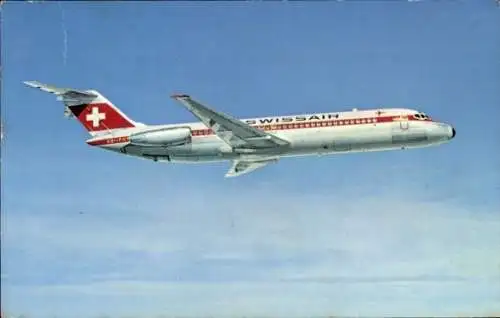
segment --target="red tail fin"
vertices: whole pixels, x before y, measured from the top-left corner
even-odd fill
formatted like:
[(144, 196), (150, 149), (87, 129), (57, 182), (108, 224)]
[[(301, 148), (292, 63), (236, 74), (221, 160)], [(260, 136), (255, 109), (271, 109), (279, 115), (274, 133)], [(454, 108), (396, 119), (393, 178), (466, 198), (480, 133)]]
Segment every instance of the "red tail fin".
[(94, 135), (102, 131), (135, 127), (144, 124), (137, 123), (129, 118), (101, 94), (94, 90), (80, 90), (68, 88), (59, 88), (55, 86), (41, 83), (37, 81), (25, 81), (24, 83), (28, 86), (57, 95), (59, 100), (65, 104), (65, 115), (74, 115), (87, 130), (89, 134)]
[(136, 127), (135, 123), (112, 104), (108, 102), (91, 102), (93, 103), (68, 106), (72, 113), (89, 132), (89, 133), (96, 132), (107, 130)]
[(136, 127), (137, 123), (132, 120), (102, 95), (98, 92), (94, 90), (89, 90), (88, 92), (96, 95), (97, 96), (90, 101), (82, 101), (82, 103), (66, 103), (67, 106), (71, 112), (86, 129), (91, 135), (104, 131), (127, 128)]

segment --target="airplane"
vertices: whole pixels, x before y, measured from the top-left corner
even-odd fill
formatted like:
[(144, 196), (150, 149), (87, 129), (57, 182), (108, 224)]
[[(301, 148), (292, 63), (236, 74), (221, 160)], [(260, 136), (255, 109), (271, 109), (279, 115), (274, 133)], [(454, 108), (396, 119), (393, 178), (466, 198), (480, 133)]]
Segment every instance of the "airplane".
[(456, 130), (452, 125), (434, 120), (426, 114), (418, 110), (403, 108), (388, 108), (361, 110), (354, 108), (350, 111), (332, 112), (239, 119), (215, 110), (186, 94), (177, 94), (170, 96), (200, 120), (197, 122), (156, 125), (147, 125), (131, 119), (99, 92), (93, 89), (81, 90), (69, 88), (60, 88), (35, 81), (24, 81), (26, 85), (56, 95), (58, 100), (65, 104), (64, 116), (76, 118), (87, 131), (91, 137), (85, 142), (89, 145), (131, 156), (167, 163), (201, 163), (227, 161), (233, 162), (224, 177), (236, 177), (250, 172), (286, 157), (339, 154), (406, 149), (433, 146), (448, 142), (456, 136)]

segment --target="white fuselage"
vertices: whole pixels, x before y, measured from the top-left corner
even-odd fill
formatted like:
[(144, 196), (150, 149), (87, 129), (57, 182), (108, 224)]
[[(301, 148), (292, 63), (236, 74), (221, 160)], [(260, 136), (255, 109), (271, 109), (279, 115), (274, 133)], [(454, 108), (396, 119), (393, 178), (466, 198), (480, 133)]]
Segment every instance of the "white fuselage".
[[(275, 158), (293, 156), (316, 155), (371, 151), (381, 151), (430, 146), (447, 142), (455, 136), (455, 131), (450, 125), (436, 122), (412, 109), (381, 109), (379, 110), (355, 110), (347, 112), (327, 113), (244, 119), (242, 121), (266, 131), (290, 142), (290, 146), (282, 149), (273, 148), (245, 153), (233, 149), (202, 123), (190, 123), (170, 125), (143, 126), (118, 130), (95, 137), (87, 141), (88, 144), (130, 155), (161, 161), (195, 163), (250, 158)], [(130, 142), (130, 135), (154, 129), (190, 127), (192, 134), (190, 142), (182, 145), (168, 146), (138, 145)]]

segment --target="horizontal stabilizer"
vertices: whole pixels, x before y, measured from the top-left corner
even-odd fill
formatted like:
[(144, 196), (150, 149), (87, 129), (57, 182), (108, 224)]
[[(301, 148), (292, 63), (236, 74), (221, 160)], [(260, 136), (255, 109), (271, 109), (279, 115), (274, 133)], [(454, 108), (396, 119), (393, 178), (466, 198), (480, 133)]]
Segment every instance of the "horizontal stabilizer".
[(59, 88), (52, 85), (44, 84), (37, 81), (25, 81), (24, 83), (28, 86), (39, 89), (46, 92), (52, 93), (56, 95), (61, 95), (67, 98), (72, 98), (76, 99), (81, 98), (96, 98), (99, 96), (90, 92), (72, 89), (70, 88)]

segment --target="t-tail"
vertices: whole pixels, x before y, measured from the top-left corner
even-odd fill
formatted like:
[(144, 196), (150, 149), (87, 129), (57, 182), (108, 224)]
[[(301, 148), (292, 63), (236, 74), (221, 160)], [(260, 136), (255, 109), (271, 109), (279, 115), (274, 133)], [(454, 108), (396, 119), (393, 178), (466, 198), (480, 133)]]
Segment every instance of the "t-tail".
[(64, 103), (65, 107), (64, 113), (68, 117), (74, 117), (80, 122), (90, 135), (95, 136), (104, 133), (110, 133), (115, 130), (136, 127), (145, 125), (136, 122), (131, 119), (96, 90), (78, 90), (70, 88), (60, 88), (35, 81), (25, 81), (24, 84), (56, 95), (58, 99)]

